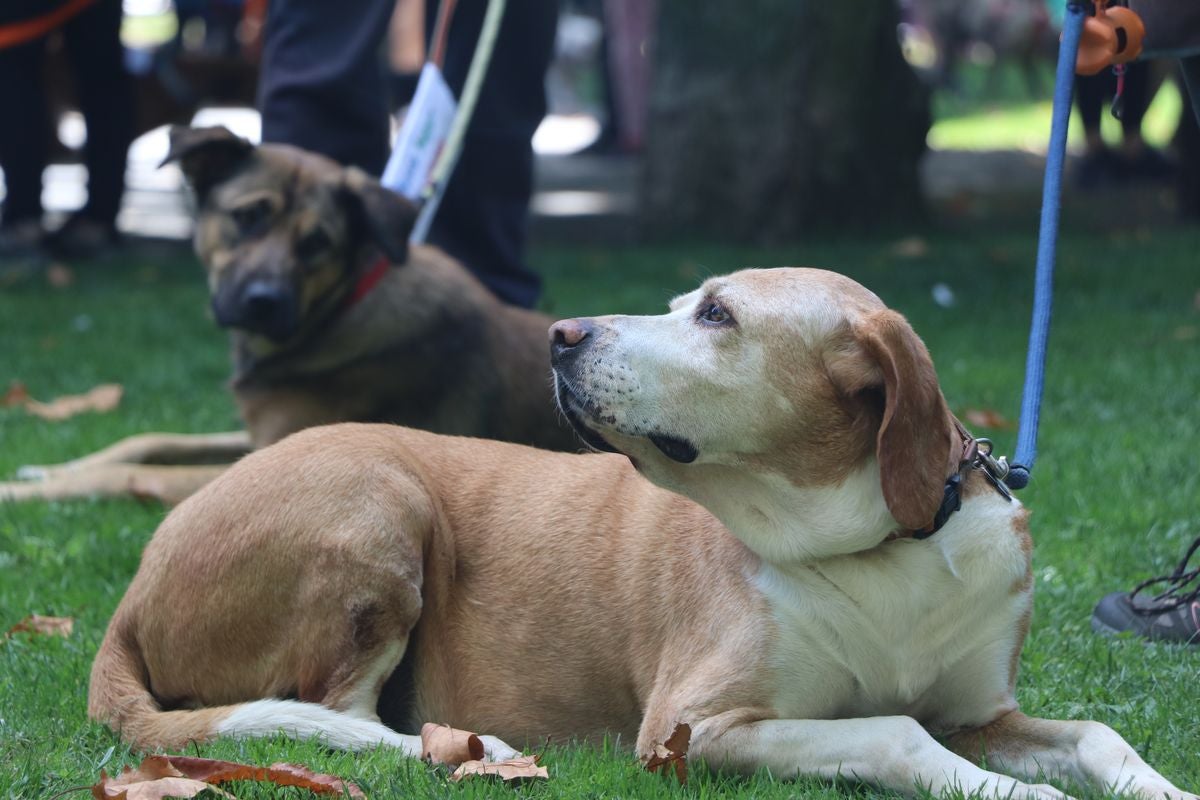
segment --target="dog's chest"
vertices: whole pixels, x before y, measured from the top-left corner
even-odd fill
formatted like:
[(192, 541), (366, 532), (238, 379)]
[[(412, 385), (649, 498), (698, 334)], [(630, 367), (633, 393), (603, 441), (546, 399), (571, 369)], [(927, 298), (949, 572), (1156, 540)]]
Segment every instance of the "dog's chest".
[(784, 570), (764, 567), (756, 581), (771, 609), (776, 633), (770, 655), (775, 707), (782, 718), (823, 718), (903, 714), (934, 724), (956, 725), (994, 713), (997, 702), (1011, 700), (1010, 686), (1016, 651), (1024, 634), (1022, 623), (1031, 602), (1023, 581), (1028, 569), (1028, 547), (1014, 530), (1010, 513), (1025, 514), (1018, 506), (1003, 514), (972, 513), (970, 504), (932, 540), (890, 542), (868, 553), (828, 560), (809, 567)]

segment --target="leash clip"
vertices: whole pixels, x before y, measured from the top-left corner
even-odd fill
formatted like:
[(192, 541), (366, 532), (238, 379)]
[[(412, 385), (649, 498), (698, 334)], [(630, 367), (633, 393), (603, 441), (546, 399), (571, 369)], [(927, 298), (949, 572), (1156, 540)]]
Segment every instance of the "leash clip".
[(976, 464), (982, 468), (990, 483), (1007, 499), (1012, 500), (1011, 492), (1005, 482), (1011, 469), (1006, 456), (993, 457), (994, 443), (988, 438), (979, 438), (975, 440), (977, 444)]

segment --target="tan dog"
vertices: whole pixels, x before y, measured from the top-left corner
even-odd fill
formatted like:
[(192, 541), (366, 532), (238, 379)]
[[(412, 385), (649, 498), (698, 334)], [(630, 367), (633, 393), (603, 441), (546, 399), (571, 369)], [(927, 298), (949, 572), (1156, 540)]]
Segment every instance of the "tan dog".
[(494, 438), (552, 449), (577, 449), (578, 440), (556, 412), (550, 391), (545, 331), (552, 319), (502, 303), (458, 263), (431, 246), (408, 250), (407, 239), (416, 215), (413, 206), (355, 169), (346, 169), (319, 155), (280, 145), (254, 146), (223, 128), (193, 129), (173, 129), (168, 161), (178, 160), (197, 196), (196, 252), (206, 269), (215, 319), (231, 331), (234, 372), (231, 386), (247, 432), (196, 436), (159, 434), (132, 437), (89, 457), (57, 466), (24, 468), (28, 483), (0, 484), (0, 498), (55, 498), (136, 493), (178, 502), (225, 468), (219, 465), (309, 426), (344, 421), (390, 422), (445, 433)]
[[(388, 427), (344, 425), (306, 431), (249, 457), (169, 515), (147, 547), (142, 565), (112, 621), (93, 668), (88, 711), (140, 747), (178, 747), (191, 740), (285, 732), (350, 749), (386, 743), (417, 754), (420, 721), (441, 721), (522, 742), (622, 734), (646, 754), (681, 721), (693, 727), (691, 755), (736, 770), (858, 779), (910, 794), (919, 786), (1008, 797), (1061, 798), (1053, 787), (1027, 784), (1039, 771), (1149, 796), (1196, 799), (1157, 774), (1114, 732), (1100, 723), (1036, 720), (1018, 713), (1013, 686), (1033, 600), (1027, 512), (992, 486), (944, 402), (926, 349), (904, 320), (855, 282), (832, 273), (800, 269), (749, 271), (711, 280), (660, 316), (560, 321), (551, 330), (559, 403), (590, 443), (626, 454), (572, 455)], [(950, 477), (961, 477), (962, 505), (932, 537), (916, 538), (939, 514)], [(488, 740), (494, 755), (509, 752), (501, 740)]]

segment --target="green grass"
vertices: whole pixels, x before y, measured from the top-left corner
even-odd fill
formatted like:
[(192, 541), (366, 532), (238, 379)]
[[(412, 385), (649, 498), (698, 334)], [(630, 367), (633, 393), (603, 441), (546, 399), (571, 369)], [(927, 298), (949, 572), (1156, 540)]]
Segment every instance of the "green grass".
[[(992, 97), (987, 97), (982, 83), (984, 79), (977, 68), (964, 70), (962, 92), (956, 95), (941, 89), (932, 99), (934, 122), (927, 136), (929, 146), (936, 149), (990, 150), (997, 149), (1016, 149), (1044, 152), (1048, 146), (1052, 107), (1049, 97), (1033, 98), (1023, 86), (1013, 86), (1019, 82), (1011, 66), (1002, 66), (1002, 78)], [(1179, 122), (1182, 111), (1182, 99), (1176, 84), (1167, 80), (1156, 94), (1143, 120), (1142, 133), (1147, 143), (1156, 148), (1168, 146)], [(1118, 146), (1121, 140), (1120, 124), (1106, 109), (1101, 118), (1101, 134), (1111, 146)], [(1073, 148), (1083, 148), (1083, 128), (1078, 112), (1073, 107), (1068, 130), (1068, 145)], [(1043, 76), (1047, 93), (1053, 85), (1053, 73)]]
[[(1196, 458), (1200, 349), (1198, 232), (1168, 230), (1100, 238), (1067, 235), (1063, 240), (1038, 469), (1022, 499), (1034, 509), (1037, 613), (1023, 660), (1019, 696), (1025, 710), (1036, 715), (1099, 719), (1115, 727), (1162, 772), (1185, 788), (1200, 788), (1200, 650), (1099, 638), (1087, 626), (1091, 607), (1101, 595), (1167, 569), (1200, 530), (1200, 484)], [(18, 410), (0, 410), (0, 476), (9, 476), (20, 464), (70, 458), (137, 431), (219, 431), (235, 425), (235, 412), (223, 388), (227, 365), (224, 339), (208, 321), (200, 272), (188, 257), (174, 255), (81, 266), (75, 287), (56, 291), (37, 279), (0, 289), (0, 383), (19, 378), (41, 399), (111, 381), (123, 383), (127, 394), (118, 410), (57, 423), (37, 422)], [(548, 282), (547, 307), (557, 314), (657, 311), (672, 294), (695, 286), (702, 277), (749, 265), (809, 264), (835, 267), (859, 279), (909, 316), (931, 348), (952, 409), (993, 408), (1015, 420), (1024, 361), (1034, 244), (1032, 236), (931, 237), (927, 257), (899, 259), (886, 239), (819, 243), (769, 250), (692, 246), (602, 250), (542, 250), (536, 257)], [(106, 623), (163, 511), (130, 501), (0, 505), (0, 629), (32, 613), (74, 616), (78, 623), (71, 639), (19, 636), (0, 642), (0, 797), (42, 798), (94, 781), (102, 764), (110, 773), (137, 759), (109, 731), (86, 721), (85, 702), (90, 662)], [(383, 751), (354, 755), (331, 753), (314, 744), (274, 741), (221, 742), (198, 748), (203, 755), (261, 763), (290, 759), (358, 781), (373, 797), (808, 797), (883, 796), (861, 787), (713, 776), (703, 772), (684, 790), (642, 773), (626, 748), (599, 750), (560, 744), (544, 751), (553, 781), (514, 790), (485, 784), (451, 786), (443, 773)], [(241, 798), (299, 797), (296, 792), (241, 784), (233, 790)], [(929, 288), (940, 281), (953, 289), (958, 303), (947, 309), (934, 304)], [(989, 432), (1007, 452), (1013, 431)]]

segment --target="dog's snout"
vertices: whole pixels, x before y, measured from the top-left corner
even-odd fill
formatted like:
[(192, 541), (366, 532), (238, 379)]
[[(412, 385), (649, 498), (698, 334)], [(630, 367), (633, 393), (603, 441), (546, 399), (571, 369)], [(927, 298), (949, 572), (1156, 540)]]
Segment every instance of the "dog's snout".
[(550, 327), (549, 331), (552, 361), (557, 365), (577, 353), (580, 345), (586, 341), (594, 332), (594, 324), (585, 319), (569, 319), (556, 322)]
[(567, 349), (577, 346), (593, 332), (594, 328), (593, 324), (585, 319), (569, 319), (556, 322), (549, 329), (552, 347)]
[(246, 282), (240, 289), (233, 293), (220, 292), (214, 299), (214, 308), (219, 323), (224, 326), (233, 327), (264, 335), (277, 340), (285, 338), (295, 331), (299, 316), (296, 293), (289, 284), (281, 280), (256, 277)]
[(253, 280), (246, 285), (241, 294), (241, 302), (247, 318), (266, 319), (275, 317), (288, 305), (290, 292), (281, 284), (264, 280)]

